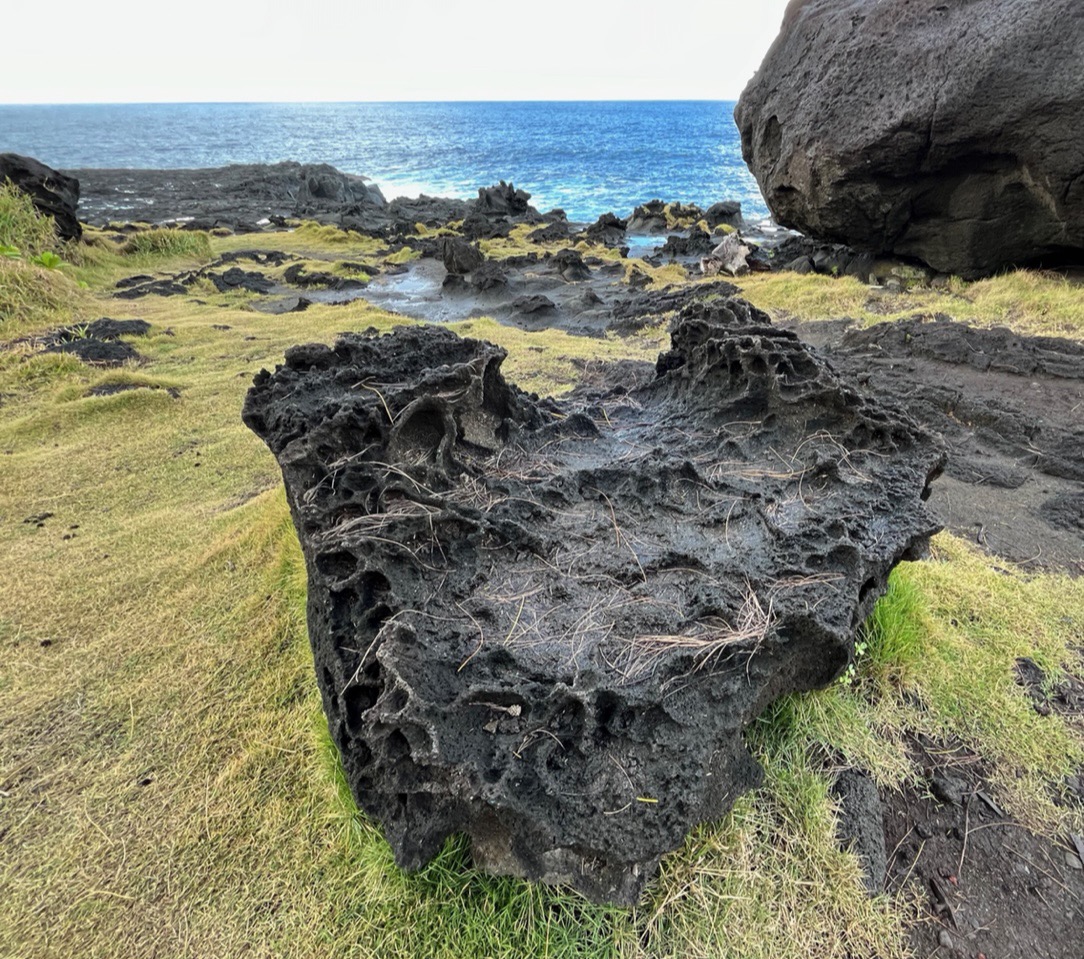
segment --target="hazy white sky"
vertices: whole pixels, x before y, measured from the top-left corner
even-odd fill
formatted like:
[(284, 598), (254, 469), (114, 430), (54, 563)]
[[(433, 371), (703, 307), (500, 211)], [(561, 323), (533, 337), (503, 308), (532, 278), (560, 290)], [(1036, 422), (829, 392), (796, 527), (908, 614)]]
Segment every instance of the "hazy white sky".
[(523, 3), (482, 0), (394, 0), (342, 3), (337, 0), (182, 0), (173, 4), (148, 0), (53, 0), (47, 9), (13, 1), (4, 12), (5, 54), (0, 76), (0, 103), (104, 102), (509, 99), (735, 99), (777, 34), (787, 0), (539, 0)]

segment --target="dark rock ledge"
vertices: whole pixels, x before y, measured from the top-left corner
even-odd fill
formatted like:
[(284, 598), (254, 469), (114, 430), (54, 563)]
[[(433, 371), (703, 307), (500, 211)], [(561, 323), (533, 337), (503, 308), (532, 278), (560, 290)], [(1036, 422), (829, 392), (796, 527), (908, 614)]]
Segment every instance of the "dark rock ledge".
[(261, 372), (247, 397), (243, 418), (277, 456), (309, 571), (309, 632), (324, 705), (352, 790), (362, 808), (380, 821), (402, 867), (415, 870), (432, 858), (450, 833), (468, 833), (477, 864), (488, 871), (573, 886), (594, 900), (633, 904), (660, 861), (697, 823), (721, 817), (762, 775), (743, 743), (742, 728), (779, 695), (832, 682), (852, 657), (854, 635), (898, 561), (920, 555), (938, 527), (922, 503), (944, 460), (940, 444), (904, 415), (861, 398), (797, 338), (739, 299), (687, 307), (672, 334), (672, 348), (636, 386), (623, 366), (612, 379), (625, 385), (544, 403), (504, 381), (502, 349), (434, 327), (406, 327), (379, 338), (347, 334), (333, 346), (295, 346), (275, 373)]

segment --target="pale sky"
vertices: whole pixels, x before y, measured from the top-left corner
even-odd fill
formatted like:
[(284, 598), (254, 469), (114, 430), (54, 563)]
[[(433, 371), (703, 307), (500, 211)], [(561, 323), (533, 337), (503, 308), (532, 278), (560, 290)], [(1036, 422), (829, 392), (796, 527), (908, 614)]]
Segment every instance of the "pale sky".
[(788, 0), (537, 0), (533, 3), (433, 0), (340, 3), (336, 0), (54, 0), (45, 8), (13, 1), (4, 12), (4, 62), (0, 74), (0, 103), (577, 99), (736, 99), (777, 33)]

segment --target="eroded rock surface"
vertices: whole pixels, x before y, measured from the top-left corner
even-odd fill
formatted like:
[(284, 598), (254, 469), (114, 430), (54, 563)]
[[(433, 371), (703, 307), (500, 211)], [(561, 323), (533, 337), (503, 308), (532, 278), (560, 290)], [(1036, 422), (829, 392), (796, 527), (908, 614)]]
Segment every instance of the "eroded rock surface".
[(735, 110), (745, 156), (777, 221), (819, 239), (845, 243), (863, 252), (916, 257), (940, 271), (972, 278), (1011, 264), (1079, 262), (1084, 252), (1084, 126), (1079, 122), (1084, 104), (1084, 6), (1077, 0), (973, 0), (964, 4), (919, 0), (891, 4), (876, 0), (794, 0), (788, 8), (781, 32)]
[(853, 636), (898, 560), (920, 555), (937, 526), (922, 503), (943, 460), (939, 444), (906, 417), (860, 397), (807, 347), (740, 299), (690, 304), (673, 330), (671, 350), (638, 378), (624, 367), (605, 385), (557, 403), (528, 396), (503, 380), (502, 349), (434, 327), (404, 327), (377, 339), (349, 333), (335, 344), (293, 347), (277, 371), (258, 375), (245, 403), (244, 420), (277, 455), (309, 571), (309, 634), (330, 729), (358, 803), (381, 822), (401, 866), (417, 869), (434, 856), (448, 834), (468, 833), (478, 865), (496, 873), (570, 884), (595, 900), (633, 903), (660, 860), (699, 822), (720, 817), (761, 775), (742, 741), (742, 728), (778, 695), (831, 682), (853, 654)]
[(914, 419), (942, 436), (949, 452), (944, 475), (934, 488), (932, 506), (947, 528), (990, 551), (1031, 568), (1059, 569), (1080, 575), (1084, 570), (1080, 532), (1084, 527), (1084, 429), (1080, 414), (1084, 385), (1084, 348), (1079, 342), (1055, 337), (1029, 337), (1003, 328), (981, 329), (940, 316), (919, 315), (862, 329), (844, 320), (795, 324), (797, 332), (870, 397), (906, 410)]

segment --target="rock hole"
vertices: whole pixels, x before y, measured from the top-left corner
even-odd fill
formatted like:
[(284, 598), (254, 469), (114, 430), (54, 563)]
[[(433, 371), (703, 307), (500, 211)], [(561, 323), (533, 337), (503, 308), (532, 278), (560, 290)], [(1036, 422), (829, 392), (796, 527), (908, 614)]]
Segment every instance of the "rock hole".
[(431, 406), (424, 406), (411, 414), (407, 420), (400, 425), (396, 432), (396, 445), (401, 456), (408, 461), (419, 463), (435, 461), (438, 449), (445, 436), (445, 423), (441, 409)]
[(863, 604), (869, 595), (876, 586), (876, 580), (871, 577), (864, 582), (861, 587), (859, 593), (859, 605)]
[(384, 705), (387, 710), (392, 713), (398, 713), (404, 709), (408, 701), (407, 693), (400, 687), (395, 687), (389, 694)]
[[(409, 758), (410, 754), (410, 748), (409, 743), (405, 736), (397, 730), (393, 730), (387, 737), (385, 741), (385, 752), (387, 759), (394, 761)], [(405, 803), (405, 796), (402, 797)]]
[(358, 768), (363, 768), (371, 764), (372, 760), (372, 752), (370, 748), (364, 741), (358, 740), (354, 740), (350, 745), (350, 753)]
[(357, 558), (351, 553), (347, 551), (338, 551), (319, 554), (316, 558), (316, 565), (319, 572), (324, 575), (335, 579), (342, 580), (347, 578), (354, 573), (357, 565)]
[(613, 693), (606, 691), (601, 691), (596, 698), (596, 721), (599, 728), (608, 732), (612, 732), (612, 724), (620, 706), (620, 701)]
[(358, 590), (366, 607), (372, 606), (375, 602), (376, 598), (390, 591), (391, 587), (389, 580), (380, 572), (370, 570), (363, 574), (358, 585)]
[(370, 609), (365, 616), (364, 623), (365, 627), (375, 632), (379, 630), (380, 628), (391, 613), (390, 608), (384, 604), (378, 604)]
[(351, 732), (355, 733), (361, 731), (364, 725), (363, 715), (376, 703), (376, 693), (372, 687), (355, 685), (347, 688), (342, 694), (341, 698), (343, 703), (347, 725)]

